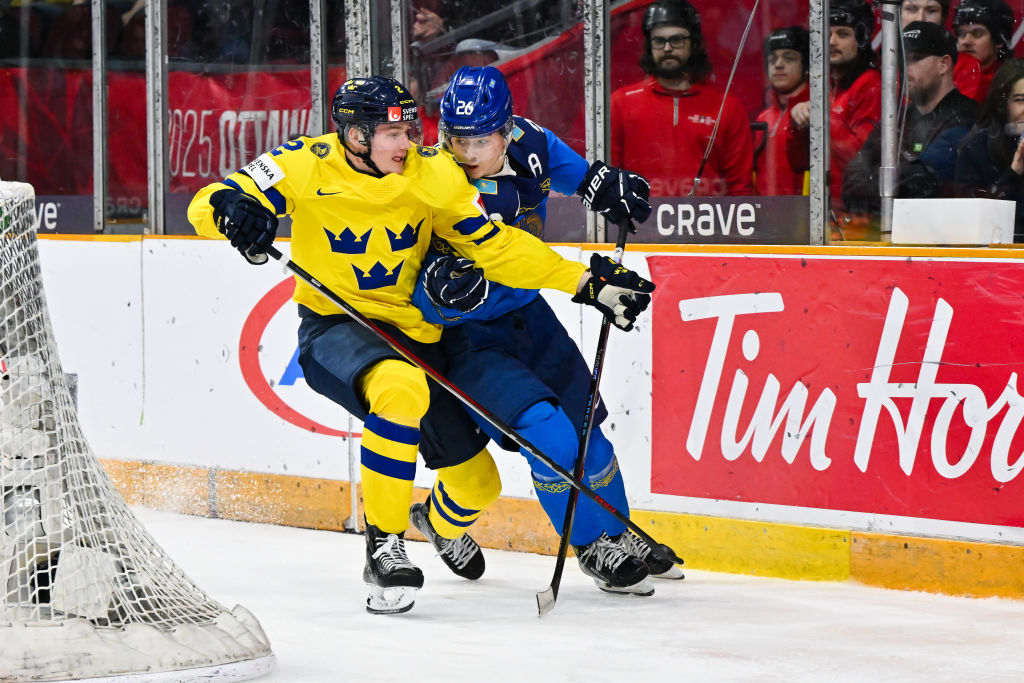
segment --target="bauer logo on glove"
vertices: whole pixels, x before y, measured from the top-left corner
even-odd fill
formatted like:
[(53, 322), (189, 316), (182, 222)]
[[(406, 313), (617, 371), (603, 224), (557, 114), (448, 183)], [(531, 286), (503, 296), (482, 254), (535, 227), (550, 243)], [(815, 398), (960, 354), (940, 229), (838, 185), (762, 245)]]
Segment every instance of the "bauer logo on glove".
[(649, 306), (651, 299), (650, 294), (655, 288), (654, 284), (607, 257), (594, 253), (591, 257), (590, 267), (591, 277), (571, 301), (593, 306), (602, 312), (611, 323), (626, 331), (632, 330), (637, 316)]
[(607, 165), (600, 161), (594, 161), (576, 191), (586, 208), (599, 213), (609, 220), (617, 223), (628, 218), (636, 222), (643, 222), (648, 218), (651, 212), (649, 201), (650, 186), (646, 179), (635, 173)]

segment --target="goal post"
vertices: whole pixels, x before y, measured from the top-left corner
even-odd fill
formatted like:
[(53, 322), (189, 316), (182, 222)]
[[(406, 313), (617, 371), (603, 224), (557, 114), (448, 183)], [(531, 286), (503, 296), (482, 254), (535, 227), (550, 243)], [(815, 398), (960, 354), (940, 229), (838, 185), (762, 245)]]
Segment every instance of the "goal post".
[(0, 587), (0, 683), (28, 681), (110, 681), (137, 683), (247, 680), (274, 669), (274, 655), (259, 622), (241, 605), (229, 610), (212, 599), (183, 572), (147, 532), (117, 492), (84, 438), (67, 380), (61, 368), (44, 295), (36, 238), (34, 190), (25, 183), (0, 182)]

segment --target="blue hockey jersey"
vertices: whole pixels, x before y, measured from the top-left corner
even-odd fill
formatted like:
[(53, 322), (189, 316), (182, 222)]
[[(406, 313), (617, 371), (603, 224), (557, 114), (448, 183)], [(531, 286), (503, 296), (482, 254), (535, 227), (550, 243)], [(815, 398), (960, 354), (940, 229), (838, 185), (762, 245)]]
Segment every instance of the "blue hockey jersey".
[[(511, 139), (507, 151), (507, 168), (513, 172), (469, 181), (478, 189), (487, 214), (493, 219), (521, 229), (543, 240), (547, 196), (552, 189), (566, 195), (573, 195), (589, 169), (589, 163), (550, 131), (523, 117), (514, 116)], [(437, 309), (427, 297), (420, 277), (412, 302), (419, 307), (428, 322), (451, 325), (471, 320), (490, 320), (529, 303), (537, 296), (538, 290), (513, 288), (491, 282), (489, 296), (482, 306), (469, 313), (447, 308)], [(442, 254), (457, 252), (452, 246), (435, 236), (427, 263)]]

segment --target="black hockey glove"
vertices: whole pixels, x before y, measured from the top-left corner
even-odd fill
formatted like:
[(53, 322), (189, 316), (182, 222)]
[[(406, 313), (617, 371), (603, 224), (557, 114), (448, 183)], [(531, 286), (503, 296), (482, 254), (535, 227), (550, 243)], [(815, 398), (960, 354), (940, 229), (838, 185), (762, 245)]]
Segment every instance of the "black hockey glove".
[(593, 306), (602, 312), (608, 320), (621, 329), (627, 331), (631, 330), (638, 315), (647, 308), (651, 300), (650, 293), (656, 288), (653, 283), (642, 278), (636, 273), (616, 263), (610, 258), (594, 253), (591, 257), (590, 269), (591, 277), (580, 291), (573, 297), (572, 301)]
[(650, 185), (645, 178), (629, 171), (609, 166), (600, 161), (594, 161), (575, 193), (582, 197), (582, 202), (587, 209), (600, 213), (611, 221), (617, 223), (628, 217), (638, 223), (645, 221), (652, 211), (649, 201)]
[(278, 225), (277, 215), (264, 207), (255, 197), (231, 188), (215, 191), (208, 200), (213, 208), (213, 217), (219, 231), (227, 237), (233, 247), (237, 248), (250, 263), (260, 265), (268, 261), (266, 250), (273, 242)]
[(438, 308), (445, 307), (452, 308), (463, 313), (471, 312), (483, 304), (489, 294), (489, 284), (480, 268), (476, 268), (474, 263), (468, 259), (452, 255), (444, 255), (431, 263), (423, 272), (424, 287), (429, 299)]

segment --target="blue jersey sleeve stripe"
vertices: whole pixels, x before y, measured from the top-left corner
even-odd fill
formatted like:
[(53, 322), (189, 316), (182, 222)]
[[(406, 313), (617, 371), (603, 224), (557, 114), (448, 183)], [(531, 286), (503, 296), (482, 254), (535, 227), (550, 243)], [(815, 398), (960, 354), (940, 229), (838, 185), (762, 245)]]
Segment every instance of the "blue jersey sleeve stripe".
[(364, 428), (385, 439), (408, 445), (418, 445), (420, 441), (420, 430), (416, 428), (402, 425), (386, 420), (374, 414), (369, 414), (364, 423)]
[(269, 199), (274, 208), (275, 212), (280, 215), (286, 213), (286, 202), (284, 196), (277, 189), (270, 187), (264, 192), (265, 196)]
[(392, 478), (408, 481), (412, 481), (415, 477), (416, 463), (392, 459), (377, 453), (363, 446), (361, 450), (361, 465), (378, 474)]
[(445, 511), (443, 506), (438, 502), (434, 490), (431, 493), (432, 502), (431, 507), (447, 522), (453, 526), (460, 527), (468, 527), (476, 521), (475, 518), (471, 520), (463, 520), (455, 519)]
[(241, 186), (235, 181), (229, 178), (220, 181), (224, 184), (227, 185), (233, 189), (238, 190), (236, 191), (244, 192)]
[[(286, 213), (286, 201), (283, 195), (272, 187), (262, 193), (271, 203), (276, 213), (282, 215)], [(225, 179), (223, 182), (231, 187), (240, 191), (244, 191), (238, 183), (230, 179)], [(237, 173), (244, 175), (251, 178), (244, 169), (240, 169)]]
[(474, 244), (479, 245), (487, 241), (492, 238), (496, 235), (499, 234), (500, 230), (496, 225), (486, 235), (473, 241)]
[(445, 490), (442, 482), (438, 480), (436, 491), (440, 493), (444, 506), (461, 516), (466, 517), (472, 516), (478, 514), (481, 510), (477, 510), (464, 508), (456, 504), (448, 495)]
[(482, 216), (474, 216), (461, 220), (452, 227), (462, 234), (468, 236), (479, 230), (482, 226), (488, 222), (488, 219), (481, 215)]

